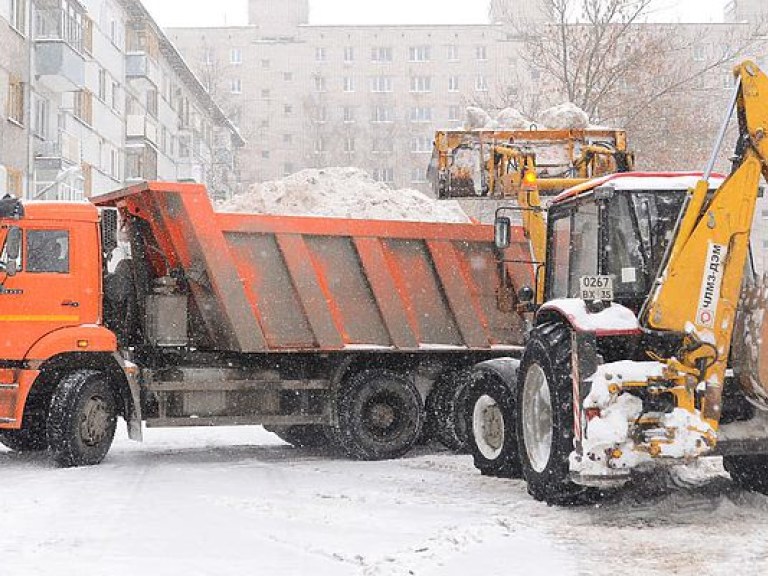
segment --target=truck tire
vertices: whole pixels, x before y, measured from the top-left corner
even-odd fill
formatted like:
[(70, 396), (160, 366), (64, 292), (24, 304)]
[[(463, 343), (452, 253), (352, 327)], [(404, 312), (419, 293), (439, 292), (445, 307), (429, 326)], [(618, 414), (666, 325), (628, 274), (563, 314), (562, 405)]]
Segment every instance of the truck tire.
[(534, 327), (530, 333), (521, 364), (518, 380), (515, 405), (517, 434), (520, 444), (520, 458), (523, 476), (527, 483), (528, 491), (535, 499), (553, 504), (577, 503), (588, 494), (588, 490), (573, 483), (569, 477), (569, 456), (573, 448), (573, 397), (571, 377), (571, 329), (560, 322), (551, 322)]
[(300, 448), (304, 447), (311, 448), (322, 448), (328, 446), (330, 443), (327, 432), (327, 426), (317, 425), (294, 425), (290, 426), (276, 426), (264, 427), (270, 432), (274, 433), (282, 440), (296, 447)]
[(468, 436), (466, 415), (465, 411), (466, 407), (467, 391), (470, 381), (470, 372), (466, 370), (458, 370), (445, 373), (436, 381), (430, 394), (432, 401), (427, 404), (427, 419), (432, 421), (430, 428), (433, 437), (447, 448), (457, 452), (467, 451), (468, 445)]
[(59, 466), (68, 467), (98, 464), (104, 459), (113, 441), (116, 426), (117, 408), (114, 393), (101, 371), (81, 370), (66, 375), (60, 380), (53, 396), (49, 411), (47, 425), (47, 435), (53, 459)]
[(724, 468), (728, 471), (734, 483), (747, 490), (757, 492), (768, 495), (768, 455), (748, 455), (746, 456), (723, 456), (723, 462)]
[(521, 473), (516, 432), (514, 424), (514, 400), (512, 391), (504, 383), (489, 377), (485, 377), (469, 385), (466, 396), (466, 428), (468, 436), (467, 445), (473, 457), (474, 465), (483, 475), (505, 478), (519, 477)]
[(386, 369), (366, 369), (357, 373), (342, 383), (337, 394), (337, 407), (338, 425), (333, 429), (335, 443), (351, 458), (363, 460), (379, 460), (397, 458), (408, 452), (420, 438), (424, 417), (424, 410), (420, 394), (413, 383), (401, 374)]
[(21, 453), (29, 453), (45, 451), (48, 447), (45, 422), (43, 418), (33, 418), (26, 417), (21, 430), (4, 430), (0, 431), (0, 443), (13, 451)]

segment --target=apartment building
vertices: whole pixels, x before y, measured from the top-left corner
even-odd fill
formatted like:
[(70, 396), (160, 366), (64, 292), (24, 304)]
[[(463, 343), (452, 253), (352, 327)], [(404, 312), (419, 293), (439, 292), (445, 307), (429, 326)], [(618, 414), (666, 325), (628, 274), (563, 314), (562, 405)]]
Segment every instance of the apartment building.
[[(3, 125), (0, 163), (4, 164), (11, 192), (41, 199), (76, 200), (142, 180), (192, 180), (206, 183), (214, 196), (226, 198), (236, 191), (238, 178), (233, 150), (245, 142), (138, 0), (11, 0), (11, 8), (17, 7), (17, 12), (1, 13), (0, 34), (8, 36), (3, 46), (18, 46), (16, 55), (4, 52), (0, 81), (7, 85), (6, 121)], [(19, 97), (14, 96), (17, 84)]]
[(242, 151), (241, 171), (245, 183), (277, 178), (306, 167), (353, 165), (367, 169), (376, 179), (400, 187), (427, 187), (426, 175), (435, 129), (462, 126), (466, 104), (487, 102), (506, 87), (514, 75), (527, 73), (518, 67), (516, 40), (499, 25), (383, 26), (314, 26), (308, 24), (309, 0), (250, 1), (250, 26), (196, 29), (169, 29), (168, 35), (241, 130), (248, 144)]
[(16, 195), (21, 195), (26, 187), (25, 179), (29, 158), (29, 110), (23, 105), (28, 98), (30, 50), (26, 37), (30, 15), (28, 3), (23, 0), (8, 0), (0, 4), (0, 83), (0, 99), (3, 118), (0, 122), (0, 196), (10, 193)]

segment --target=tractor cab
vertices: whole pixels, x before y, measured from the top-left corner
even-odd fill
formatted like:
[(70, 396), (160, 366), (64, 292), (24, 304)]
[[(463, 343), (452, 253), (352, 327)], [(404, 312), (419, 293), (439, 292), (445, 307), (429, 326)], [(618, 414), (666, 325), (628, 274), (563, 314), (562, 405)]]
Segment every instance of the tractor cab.
[[(578, 298), (589, 301), (593, 300), (614, 301), (638, 313), (650, 291), (671, 239), (688, 190), (702, 177), (700, 173), (622, 173), (590, 181), (565, 191), (553, 199), (547, 211), (546, 262), (540, 265), (545, 278), (536, 305), (559, 298)], [(719, 175), (711, 178), (710, 185), (715, 190), (724, 179)]]

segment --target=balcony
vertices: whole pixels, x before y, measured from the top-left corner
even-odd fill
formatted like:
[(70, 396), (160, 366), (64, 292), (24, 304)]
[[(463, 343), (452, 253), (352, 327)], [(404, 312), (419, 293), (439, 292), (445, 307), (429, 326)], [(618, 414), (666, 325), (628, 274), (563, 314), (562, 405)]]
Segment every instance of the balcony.
[(44, 140), (36, 142), (34, 151), (36, 171), (49, 172), (58, 172), (81, 164), (81, 143), (79, 139), (67, 133), (61, 133), (58, 140)]
[(156, 147), (158, 143), (158, 129), (156, 121), (145, 115), (139, 115), (136, 114), (127, 116), (126, 123), (126, 134), (128, 138), (141, 138), (151, 143)]
[(151, 84), (151, 88), (157, 88), (160, 84), (160, 69), (156, 62), (146, 53), (141, 53), (135, 52), (126, 55), (126, 75), (129, 80), (143, 80)]
[(83, 30), (82, 21), (61, 9), (45, 9), (35, 11), (35, 74), (42, 78), (46, 85), (57, 91), (72, 91), (81, 88), (85, 81), (85, 60), (82, 54), (83, 46)]

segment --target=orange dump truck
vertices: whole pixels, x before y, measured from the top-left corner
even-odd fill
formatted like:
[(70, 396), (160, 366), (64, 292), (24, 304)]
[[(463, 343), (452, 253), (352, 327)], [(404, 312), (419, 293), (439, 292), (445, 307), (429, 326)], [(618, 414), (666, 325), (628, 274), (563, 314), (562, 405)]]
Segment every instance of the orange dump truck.
[[(0, 442), (15, 450), (49, 450), (61, 466), (100, 463), (111, 445), (118, 415), (127, 421), (130, 438), (141, 439), (143, 423), (150, 427), (263, 424), (297, 446), (333, 442), (354, 458), (375, 459), (401, 456), (418, 440), (426, 418), (424, 397), (438, 414), (447, 394), (437, 395), (477, 361), (514, 354), (522, 343), (525, 322), (514, 308), (514, 288), (531, 283), (530, 250), (521, 230), (514, 231), (516, 241), (502, 259), (494, 248), (492, 227), (473, 224), (444, 224), (215, 213), (203, 186), (151, 182), (95, 198), (92, 204), (25, 202), (8, 197), (0, 203)], [(127, 257), (117, 259), (118, 236), (130, 246)]]

